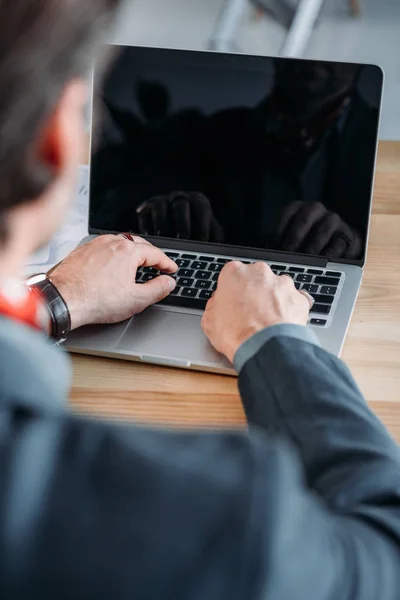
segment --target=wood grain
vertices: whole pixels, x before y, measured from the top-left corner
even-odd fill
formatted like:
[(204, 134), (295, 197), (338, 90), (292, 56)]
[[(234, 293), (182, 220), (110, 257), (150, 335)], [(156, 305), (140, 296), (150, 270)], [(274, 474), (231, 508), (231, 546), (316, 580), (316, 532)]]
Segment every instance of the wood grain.
[[(342, 356), (352, 371), (369, 404), (400, 443), (400, 142), (385, 142), (380, 144), (368, 257), (363, 283)], [(92, 416), (188, 428), (195, 427), (245, 427), (245, 419), (235, 378), (158, 367), (116, 360), (87, 357), (75, 355), (73, 359), (74, 379), (71, 395), (71, 407), (78, 412)]]

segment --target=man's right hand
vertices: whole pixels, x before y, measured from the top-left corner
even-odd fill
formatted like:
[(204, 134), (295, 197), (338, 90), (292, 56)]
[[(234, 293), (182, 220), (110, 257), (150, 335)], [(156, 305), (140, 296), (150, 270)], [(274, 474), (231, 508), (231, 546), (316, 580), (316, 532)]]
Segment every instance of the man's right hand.
[(218, 282), (218, 287), (215, 293), (208, 303), (202, 321), (203, 330), (216, 350), (223, 354), (232, 362), (236, 352), (241, 344), (258, 332), (267, 327), (284, 323), (291, 324), (306, 325), (310, 309), (310, 303), (306, 296), (296, 290), (292, 278), (288, 276), (275, 276), (267, 264), (260, 262), (247, 266), (239, 262), (234, 261), (227, 264), (221, 272)]
[(180, 239), (193, 239), (199, 241), (221, 243), (225, 240), (222, 228), (214, 216), (210, 200), (204, 194), (197, 192), (174, 191), (170, 194), (154, 197), (144, 202), (136, 209), (137, 219), (137, 230), (139, 234), (167, 237), (174, 237)]
[[(72, 329), (89, 324), (106, 324), (117, 323), (133, 316), (149, 306), (162, 300), (172, 292), (176, 285), (175, 280), (167, 275), (176, 273), (177, 265), (160, 250), (136, 235), (133, 242), (120, 235), (105, 235), (98, 237), (73, 251), (66, 259), (49, 272), (51, 280), (65, 300), (70, 312)], [(142, 285), (135, 282), (137, 268), (142, 267), (152, 267), (165, 273)]]

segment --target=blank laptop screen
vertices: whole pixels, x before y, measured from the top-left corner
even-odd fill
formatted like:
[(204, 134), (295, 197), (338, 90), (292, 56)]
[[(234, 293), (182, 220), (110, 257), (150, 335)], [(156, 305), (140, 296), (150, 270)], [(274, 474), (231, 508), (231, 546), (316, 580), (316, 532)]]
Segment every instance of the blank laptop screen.
[(92, 230), (123, 232), (130, 231), (144, 235), (334, 258), (358, 263), (364, 259), (371, 200), (383, 75), (376, 66), (128, 47), (121, 47), (94, 98), (94, 115), (101, 118), (92, 145), (90, 226)]

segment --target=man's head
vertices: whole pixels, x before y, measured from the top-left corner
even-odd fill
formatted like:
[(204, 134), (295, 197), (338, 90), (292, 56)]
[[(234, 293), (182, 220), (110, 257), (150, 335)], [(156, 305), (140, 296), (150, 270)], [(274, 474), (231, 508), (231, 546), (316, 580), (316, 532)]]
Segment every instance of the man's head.
[(81, 156), (84, 137), (83, 110), (86, 98), (85, 78), (88, 74), (96, 50), (120, 0), (0, 0), (0, 261), (3, 248), (20, 245), (22, 234), (30, 237), (27, 251), (46, 242), (60, 224), (75, 182), (77, 166)]
[(315, 115), (333, 102), (347, 93), (352, 93), (358, 80), (360, 72), (360, 66), (351, 64), (293, 60), (276, 59), (275, 64), (276, 71), (275, 86), (275, 94), (281, 109), (290, 117), (302, 119), (307, 119)]

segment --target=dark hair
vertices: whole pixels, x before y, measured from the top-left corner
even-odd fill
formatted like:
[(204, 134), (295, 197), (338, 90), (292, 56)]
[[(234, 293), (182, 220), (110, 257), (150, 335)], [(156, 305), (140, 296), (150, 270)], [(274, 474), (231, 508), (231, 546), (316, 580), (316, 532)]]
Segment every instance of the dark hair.
[(119, 0), (0, 0), (0, 242), (6, 236), (6, 211), (20, 204), (38, 198), (50, 185), (53, 175), (35, 156), (35, 145), (41, 129), (55, 107), (65, 85), (72, 78), (88, 74), (97, 47), (112, 20), (116, 8), (120, 4)]

